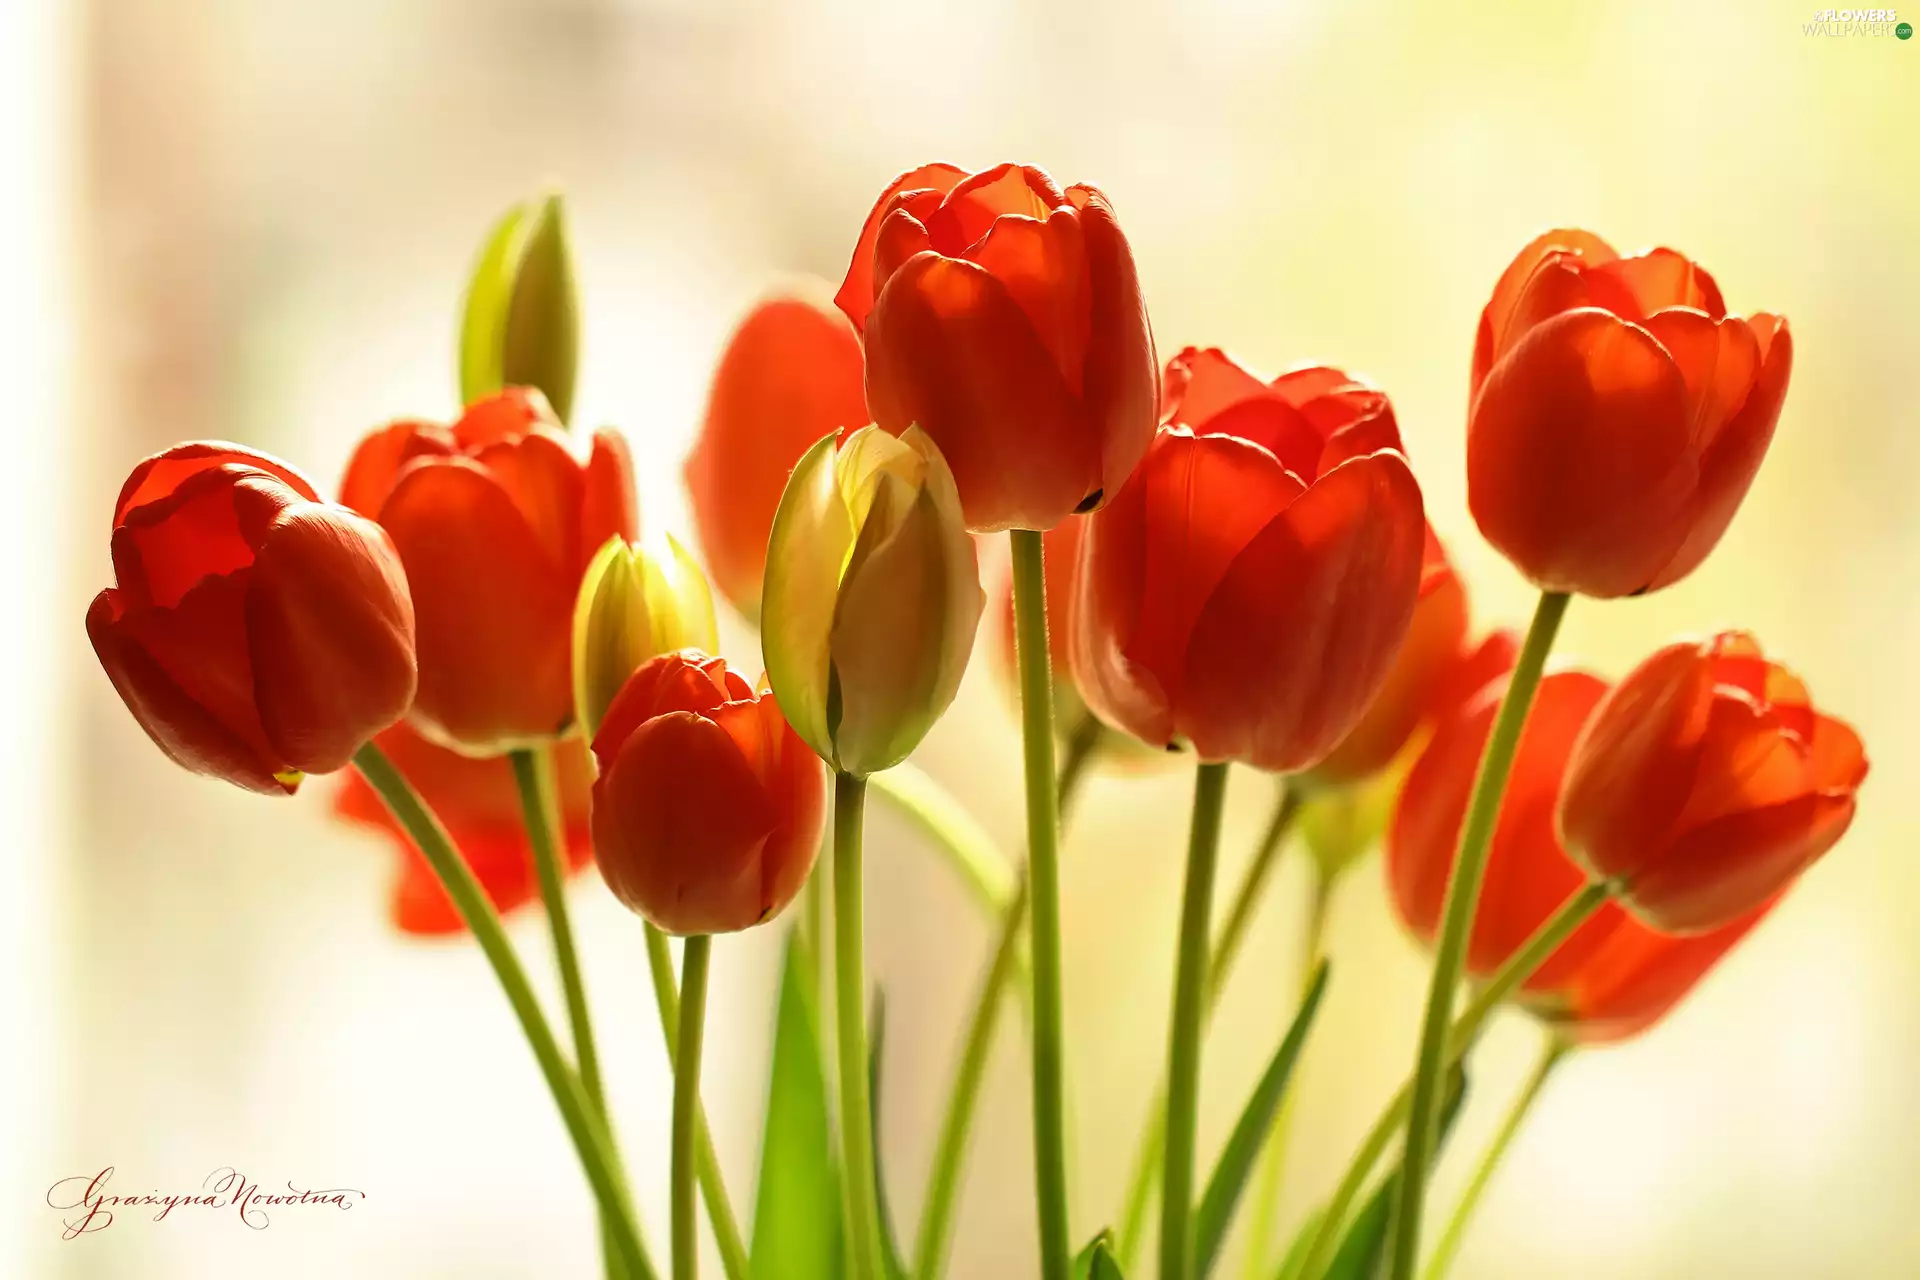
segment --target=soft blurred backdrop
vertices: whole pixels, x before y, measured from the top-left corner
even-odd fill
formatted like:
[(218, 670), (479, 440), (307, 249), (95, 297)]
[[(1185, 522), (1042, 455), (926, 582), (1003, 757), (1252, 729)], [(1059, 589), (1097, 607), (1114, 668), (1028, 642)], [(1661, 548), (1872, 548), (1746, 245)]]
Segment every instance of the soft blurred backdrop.
[[(388, 849), (327, 819), (325, 779), (279, 804), (179, 773), (141, 736), (88, 652), (84, 603), (106, 580), (109, 503), (132, 461), (181, 437), (230, 437), (285, 455), (331, 482), (359, 433), (391, 417), (452, 411), (454, 306), (478, 238), (505, 204), (551, 182), (569, 193), (586, 307), (580, 418), (631, 433), (650, 528), (685, 528), (679, 472), (715, 353), (741, 309), (783, 272), (839, 277), (867, 204), (894, 172), (926, 160), (1028, 160), (1107, 188), (1134, 243), (1161, 348), (1218, 343), (1268, 370), (1315, 358), (1364, 372), (1392, 393), (1435, 521), (1468, 574), (1479, 619), (1523, 620), (1530, 595), (1466, 516), (1461, 436), (1476, 311), (1511, 253), (1543, 226), (1578, 223), (1626, 247), (1669, 242), (1715, 271), (1734, 310), (1784, 310), (1794, 321), (1798, 366), (1775, 448), (1727, 541), (1685, 585), (1638, 602), (1575, 605), (1560, 650), (1611, 676), (1678, 631), (1747, 624), (1863, 732), (1875, 763), (1853, 834), (1665, 1027), (1633, 1045), (1579, 1059), (1555, 1078), (1486, 1203), (1457, 1273), (1464, 1277), (1907, 1277), (1920, 1274), (1919, 869), (1919, 431), (1911, 306), (1920, 293), (1919, 43), (1805, 35), (1801, 0), (1577, 5), (1029, 0), (335, 0), (327, 5), (228, 0), (5, 0), (0, 5), (0, 349), (9, 455), (1, 992), (5, 1005), (0, 1275), (59, 1278), (590, 1276), (596, 1261), (588, 1197), (532, 1063), (475, 949), (403, 942), (383, 922)], [(1066, 968), (1078, 1236), (1110, 1219), (1162, 1052), (1188, 777), (1179, 774), (1093, 783), (1066, 852)], [(888, 815), (873, 819), (870, 968), (892, 998), (882, 1143), (898, 1214), (910, 1222), (987, 936), (952, 877)], [(1339, 974), (1305, 1066), (1286, 1221), (1323, 1193), (1410, 1059), (1425, 960), (1391, 922), (1373, 864), (1343, 884), (1331, 927)], [(589, 876), (575, 906), (617, 1112), (655, 1245), (665, 1241), (666, 1086), (637, 926)], [(1003, 1036), (960, 1214), (953, 1275), (1020, 1278), (1034, 1271), (1024, 1047)], [(707, 1093), (737, 1202), (750, 1198), (778, 942), (770, 928), (718, 946)], [(264, 1232), (202, 1210), (62, 1242), (47, 1185), (112, 1163), (118, 1191), (187, 1190), (224, 1164), (261, 1181), (365, 1189), (353, 1212), (283, 1211)], [(1303, 871), (1285, 867), (1207, 1046), (1203, 1152), (1219, 1140), (1291, 1007)], [(983, 661), (921, 757), (1013, 848), (1020, 826), (1015, 728)], [(1442, 1209), (1533, 1052), (1532, 1028), (1503, 1021), (1477, 1058), (1476, 1096), (1437, 1184)], [(1265, 816), (1268, 788), (1241, 774), (1230, 799), (1227, 883)], [(544, 976), (544, 930), (523, 916), (514, 935)]]

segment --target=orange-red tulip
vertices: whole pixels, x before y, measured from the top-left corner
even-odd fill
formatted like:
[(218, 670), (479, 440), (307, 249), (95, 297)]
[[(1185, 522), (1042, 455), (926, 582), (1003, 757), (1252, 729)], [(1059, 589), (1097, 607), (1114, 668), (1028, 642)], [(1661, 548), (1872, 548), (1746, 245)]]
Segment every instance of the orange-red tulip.
[(779, 295), (758, 303), (730, 338), (715, 373), (699, 435), (684, 470), (697, 534), (714, 583), (745, 616), (757, 618), (771, 525), (789, 474), (811, 445), (836, 430), (868, 424), (863, 381), (864, 365), (859, 339), (842, 314), (824, 299), (824, 285), (819, 300), (806, 291)]
[[(472, 758), (432, 744), (403, 722), (376, 736), (376, 742), (445, 825), (456, 846), (498, 911), (505, 915), (536, 899), (540, 893), (523, 822), (519, 791), (506, 758)], [(390, 893), (389, 908), (394, 925), (408, 934), (439, 935), (462, 932), (466, 927), (433, 871), (373, 789), (358, 772), (350, 772), (333, 798), (333, 813), (344, 820), (386, 833), (401, 854), (401, 866)], [(578, 871), (591, 861), (592, 849), (588, 818), (591, 771), (584, 742), (569, 738), (556, 745), (553, 752), (569, 870)]]
[(932, 437), (955, 474), (970, 529), (1051, 529), (1072, 512), (1091, 510), (1118, 490), (1147, 448), (1154, 430), (1156, 359), (1131, 252), (1105, 195), (1089, 185), (1060, 188), (1039, 169), (1008, 164), (971, 175), (950, 165), (932, 164), (902, 175), (882, 193), (863, 228), (837, 302), (866, 340), (866, 397), (876, 423), (896, 434), (915, 423)]
[(1770, 899), (1836, 842), (1854, 818), (1855, 793), (1869, 770), (1860, 739), (1846, 723), (1815, 710), (1800, 679), (1765, 657), (1751, 635), (1728, 631), (1703, 642), (1679, 642), (1657, 651), (1623, 680), (1593, 716), (1574, 754), (1560, 808), (1560, 831), (1570, 852), (1595, 877), (1620, 881), (1622, 900), (1647, 923), (1666, 932), (1695, 932), (1719, 927)]
[(788, 725), (771, 693), (757, 693), (720, 658), (685, 649), (652, 659), (635, 672), (613, 702), (592, 745), (600, 770), (593, 788), (592, 828), (602, 874), (619, 900), (668, 933), (692, 935), (737, 931), (767, 920), (788, 905), (811, 871), (823, 828), (826, 798), (825, 772), (817, 756)]
[(1793, 346), (1785, 318), (1759, 312), (1748, 319), (1728, 315), (1717, 286), (1705, 270), (1667, 248), (1625, 259), (1590, 232), (1550, 231), (1527, 246), (1502, 275), (1482, 315), (1474, 355), (1468, 449), (1469, 504), (1483, 534), (1540, 588), (1603, 597), (1625, 596), (1668, 586), (1694, 571), (1723, 535), (1755, 476), (1773, 435), (1790, 374)]
[[(1558, 842), (1554, 820), (1555, 803), (1580, 729), (1606, 694), (1606, 683), (1583, 672), (1552, 673), (1543, 680), (1519, 747), (1494, 837), (1467, 955), (1468, 974), (1488, 978), (1588, 880)], [(1609, 900), (1522, 985), (1521, 1004), (1581, 1042), (1613, 1041), (1636, 1034), (1663, 1017), (1764, 914), (1764, 906), (1712, 933), (1683, 939), (1656, 934)], [(1386, 863), (1391, 897), (1402, 922), (1421, 940), (1430, 942), (1437, 929), (1475, 774), (1505, 686), (1504, 670), (1439, 725), (1406, 780), (1388, 830)], [(1490, 654), (1511, 669), (1513, 650), (1509, 645)]]
[(1087, 527), (1072, 620), (1072, 669), (1086, 702), (1103, 720), (1157, 746), (1189, 742), (1204, 761), (1239, 760), (1284, 773), (1316, 765), (1351, 731), (1391, 670), (1418, 598), (1425, 535), (1421, 497), (1383, 397), (1331, 369), (1305, 369), (1264, 384), (1216, 352), (1189, 351), (1176, 358), (1169, 374), (1169, 419), (1131, 479)]
[(405, 714), (415, 692), (415, 617), (400, 559), (380, 528), (343, 507), (322, 503), (306, 477), (284, 462), (234, 444), (201, 442), (177, 445), (138, 464), (115, 505), (111, 548), (116, 584), (97, 595), (87, 613), (87, 631), (102, 665), (134, 717), (168, 756), (186, 768), (266, 793), (292, 793), (303, 775), (341, 769), (361, 745)]
[(476, 403), (450, 428), (404, 420), (372, 433), (357, 447), (343, 481), (341, 500), (384, 526), (405, 564), (418, 619), (419, 689), (411, 719), (428, 737), (473, 754), (489, 754), (553, 737), (567, 730), (572, 718), (570, 650), (574, 602), (586, 564), (610, 536), (635, 537), (637, 520), (631, 465), (624, 440), (614, 431), (597, 432), (585, 462), (538, 392), (514, 387)]

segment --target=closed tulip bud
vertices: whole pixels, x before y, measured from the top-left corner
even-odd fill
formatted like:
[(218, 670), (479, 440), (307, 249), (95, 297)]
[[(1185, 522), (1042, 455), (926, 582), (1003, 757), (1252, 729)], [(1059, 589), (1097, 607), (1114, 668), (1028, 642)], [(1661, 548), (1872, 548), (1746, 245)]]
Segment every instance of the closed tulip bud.
[(415, 694), (415, 617), (400, 559), (381, 528), (341, 506), (321, 502), (309, 481), (288, 464), (236, 445), (204, 442), (178, 445), (141, 463), (124, 484), (114, 510), (112, 544), (115, 584), (94, 598), (85, 623), (98, 658), (134, 717), (169, 758), (189, 769), (267, 793), (292, 793), (305, 775), (342, 768), (365, 742), (404, 715)]
[(1572, 857), (1597, 878), (1615, 881), (1625, 905), (1653, 928), (1672, 933), (1693, 933), (1722, 927), (1771, 899), (1838, 840), (1854, 818), (1856, 792), (1869, 770), (1860, 739), (1848, 725), (1813, 708), (1804, 684), (1787, 669), (1766, 659), (1751, 635), (1729, 631), (1702, 642), (1678, 643), (1659, 650), (1621, 681), (1594, 713), (1574, 751), (1559, 809), (1560, 832)]
[(570, 421), (578, 368), (579, 324), (575, 281), (561, 197), (556, 194), (514, 206), (498, 222), (486, 242), (470, 278), (462, 320), (459, 349), (461, 400), (467, 405), (511, 386), (531, 386), (543, 392), (561, 422)]
[(780, 293), (757, 304), (730, 337), (716, 369), (696, 442), (686, 461), (684, 474), (698, 542), (718, 591), (749, 619), (758, 619), (770, 529), (789, 474), (804, 453), (825, 434), (869, 423), (863, 384), (864, 365), (859, 338), (820, 285)]
[(654, 552), (616, 536), (603, 545), (583, 576), (574, 616), (572, 661), (576, 719), (589, 739), (597, 732), (608, 706), (634, 670), (654, 656), (683, 649), (715, 650), (718, 646), (713, 604), (703, 573), (684, 548), (669, 535), (663, 552)]
[(821, 764), (792, 731), (774, 697), (753, 690), (720, 659), (692, 650), (654, 657), (634, 672), (614, 700), (592, 744), (600, 772), (593, 786), (592, 826), (599, 865), (608, 885), (621, 901), (669, 934), (700, 935), (743, 930), (774, 916), (792, 900), (811, 870), (825, 825), (826, 783)]
[(796, 466), (774, 521), (763, 601), (763, 642), (771, 685), (798, 734), (838, 771), (863, 777), (903, 761), (952, 702), (965, 669), (984, 602), (973, 543), (967, 534), (954, 481), (938, 448), (927, 435), (911, 427), (899, 438), (866, 426), (836, 447), (836, 436), (820, 440)]
[(1278, 772), (1297, 772), (1321, 762), (1353, 730), (1396, 661), (1419, 595), (1425, 537), (1421, 493), (1404, 457), (1386, 396), (1332, 369), (1301, 369), (1266, 384), (1215, 351), (1188, 350), (1168, 370), (1169, 421), (1120, 493), (1091, 519), (1084, 537), (1077, 598), (1070, 614), (1074, 677), (1090, 708), (1106, 722), (1160, 748), (1189, 744), (1203, 761), (1241, 761)]
[(453, 427), (402, 421), (367, 435), (351, 458), (341, 492), (342, 502), (380, 521), (407, 570), (418, 620), (419, 690), (410, 719), (439, 744), (475, 755), (495, 754), (563, 736), (573, 722), (572, 623), (580, 582), (588, 562), (611, 536), (635, 537), (637, 516), (630, 460), (623, 437), (610, 430), (595, 432), (588, 458), (561, 426), (538, 391), (515, 387), (473, 404)]
[(1152, 339), (1130, 248), (1105, 195), (1090, 185), (1059, 186), (1039, 169), (1006, 164), (971, 175), (950, 165), (933, 164), (905, 173), (884, 191), (868, 216), (836, 301), (866, 340), (866, 395), (875, 423), (894, 434), (916, 424), (933, 438), (952, 466), (970, 529), (1050, 529), (1074, 511), (1093, 510), (1119, 489), (1153, 437), (1157, 370)]
[(1475, 348), (1467, 448), (1469, 506), (1483, 534), (1539, 588), (1602, 597), (1633, 595), (1671, 585), (1693, 572), (1724, 534), (1767, 452), (1781, 409), (1792, 365), (1792, 342), (1785, 318), (1760, 312), (1746, 319), (1728, 314), (1718, 287), (1707, 271), (1667, 248), (1624, 258), (1590, 232), (1565, 230), (1546, 233), (1527, 246), (1502, 275), (1482, 316)]

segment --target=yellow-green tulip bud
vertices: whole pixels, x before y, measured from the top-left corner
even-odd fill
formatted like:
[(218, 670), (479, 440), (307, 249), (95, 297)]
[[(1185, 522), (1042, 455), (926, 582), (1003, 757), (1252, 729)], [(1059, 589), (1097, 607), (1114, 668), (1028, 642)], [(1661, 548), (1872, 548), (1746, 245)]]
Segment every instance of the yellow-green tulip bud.
[(577, 375), (579, 330), (576, 290), (561, 197), (553, 195), (513, 206), (492, 229), (470, 278), (463, 314), (459, 348), (461, 401), (468, 405), (507, 386), (533, 386), (541, 390), (562, 422), (569, 422)]
[(589, 742), (596, 734), (608, 707), (633, 671), (654, 656), (691, 647), (714, 653), (718, 647), (714, 608), (708, 584), (698, 565), (677, 541), (668, 536), (664, 550), (654, 551), (616, 536), (603, 545), (585, 571), (576, 603), (572, 636), (572, 670), (576, 719)]
[(1311, 789), (1299, 814), (1299, 832), (1323, 879), (1332, 880), (1373, 849), (1381, 840), (1410, 767), (1410, 759), (1403, 757), (1371, 779), (1355, 784)]
[(768, 680), (791, 725), (824, 760), (840, 771), (862, 777), (903, 761), (952, 702), (965, 669), (984, 602), (975, 554), (950, 469), (930, 437), (912, 426), (897, 438), (875, 427), (864, 427), (836, 448), (837, 434), (817, 442), (796, 466), (779, 505), (771, 531), (762, 601), (763, 642)]

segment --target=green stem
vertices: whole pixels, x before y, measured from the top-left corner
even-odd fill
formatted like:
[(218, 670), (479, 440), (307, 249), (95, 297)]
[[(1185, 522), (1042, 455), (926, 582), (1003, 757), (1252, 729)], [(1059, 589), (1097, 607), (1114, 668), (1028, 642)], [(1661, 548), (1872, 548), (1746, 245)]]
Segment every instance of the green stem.
[(687, 936), (683, 948), (677, 1052), (675, 1056), (671, 1138), (671, 1231), (673, 1280), (697, 1280), (698, 1248), (694, 1169), (695, 1134), (700, 1128), (700, 1078), (711, 941), (707, 935)]
[[(998, 937), (968, 1027), (932, 1165), (915, 1243), (913, 1273), (917, 1280), (938, 1280), (945, 1265), (963, 1162), (994, 1037), (1004, 991), (1020, 968), (1020, 942), (1028, 898), (1024, 877), (1002, 914)], [(1069, 737), (1058, 777), (1058, 793), (1063, 823), (1105, 730), (1088, 714)]]
[[(1302, 808), (1303, 798), (1282, 781), (1271, 817), (1240, 884), (1214, 944), (1208, 972), (1208, 1013), (1223, 993), (1240, 948), (1288, 833)], [(1148, 1108), (1146, 1122), (1135, 1153), (1117, 1236), (1116, 1259), (1123, 1270), (1131, 1270), (1144, 1236), (1145, 1225), (1164, 1151), (1165, 1081), (1157, 1085)]]
[(1570, 598), (1565, 593), (1543, 592), (1482, 756), (1448, 884), (1413, 1080), (1402, 1176), (1397, 1190), (1391, 1280), (1412, 1280), (1417, 1261), (1429, 1162), (1437, 1139), (1438, 1110), (1444, 1082), (1443, 1047), (1483, 881), (1489, 849), (1521, 735), (1551, 647)]
[[(727, 1191), (703, 1105), (696, 1100), (695, 1172), (727, 1280), (748, 1280), (749, 1256)], [(670, 1070), (676, 1070), (678, 1057), (680, 998), (667, 936), (649, 923), (644, 925), (648, 965)]]
[[(1245, 1273), (1247, 1280), (1264, 1280), (1271, 1275), (1269, 1257), (1273, 1251), (1279, 1202), (1284, 1181), (1291, 1125), (1298, 1090), (1288, 1089), (1265, 1139), (1257, 1180), (1255, 1211), (1246, 1252)], [(1309, 988), (1325, 947), (1325, 936), (1332, 891), (1337, 878), (1316, 869), (1301, 948), (1300, 971), (1303, 994)]]
[(840, 772), (835, 778), (834, 825), (834, 858), (836, 1014), (843, 1154), (850, 1237), (848, 1250), (853, 1280), (883, 1280), (869, 1090), (863, 936), (862, 838), (866, 780)]
[(441, 825), (384, 753), (370, 741), (357, 751), (353, 761), (428, 862), (491, 965), (531, 1047), (574, 1144), (620, 1262), (639, 1280), (657, 1280), (643, 1246), (603, 1119), (565, 1059), (490, 901)]
[(1031, 939), (1034, 1024), (1032, 1051), (1035, 1178), (1042, 1280), (1067, 1280), (1072, 1246), (1067, 1204), (1058, 825), (1051, 676), (1046, 609), (1043, 540), (1038, 530), (1010, 531), (1017, 657), (1021, 692), (1031, 907)]
[(869, 776), (868, 786), (929, 839), (951, 864), (984, 916), (997, 920), (1016, 890), (1016, 872), (986, 830), (962, 803), (929, 775), (909, 762)]
[[(1608, 900), (1612, 887), (1604, 882), (1593, 882), (1578, 890), (1514, 953), (1476, 994), (1446, 1034), (1443, 1066), (1449, 1069), (1462, 1058), (1495, 1008), (1524, 982), (1540, 965)], [(1372, 1169), (1409, 1116), (1412, 1085), (1410, 1080), (1398, 1091), (1361, 1144), (1325, 1210), (1298, 1274), (1307, 1278), (1320, 1276), (1345, 1230), (1346, 1217)]]
[(1189, 1232), (1192, 1214), (1198, 1092), (1207, 969), (1207, 942), (1227, 773), (1225, 763), (1203, 763), (1197, 768), (1169, 1040), (1162, 1207), (1159, 1243), (1161, 1280), (1187, 1280), (1194, 1264)]
[(1465, 1236), (1467, 1228), (1487, 1187), (1552, 1072), (1574, 1046), (1559, 1035), (1550, 1034), (1537, 1061), (1477, 1166), (1425, 1270), (1425, 1280), (1445, 1280)]

